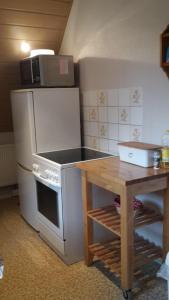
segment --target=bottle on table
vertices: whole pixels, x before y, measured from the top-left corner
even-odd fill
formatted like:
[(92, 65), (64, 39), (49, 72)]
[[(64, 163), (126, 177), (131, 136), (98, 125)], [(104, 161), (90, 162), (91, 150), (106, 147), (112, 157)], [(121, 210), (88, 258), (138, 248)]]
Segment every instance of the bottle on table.
[(155, 152), (154, 150), (153, 161), (153, 165), (154, 169), (159, 169), (160, 168), (161, 156), (161, 151), (160, 150), (156, 150)]
[(169, 130), (166, 130), (162, 137), (162, 162), (161, 160), (162, 164), (162, 167), (167, 168), (169, 168)]

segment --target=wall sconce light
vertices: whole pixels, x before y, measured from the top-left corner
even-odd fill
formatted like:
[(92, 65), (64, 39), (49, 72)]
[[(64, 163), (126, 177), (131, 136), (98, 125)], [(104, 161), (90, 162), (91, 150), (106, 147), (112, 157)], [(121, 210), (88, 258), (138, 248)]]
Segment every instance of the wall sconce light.
[(25, 53), (26, 53), (30, 52), (30, 48), (31, 50), (29, 43), (28, 43), (24, 41), (22, 41), (21, 46), (21, 51)]

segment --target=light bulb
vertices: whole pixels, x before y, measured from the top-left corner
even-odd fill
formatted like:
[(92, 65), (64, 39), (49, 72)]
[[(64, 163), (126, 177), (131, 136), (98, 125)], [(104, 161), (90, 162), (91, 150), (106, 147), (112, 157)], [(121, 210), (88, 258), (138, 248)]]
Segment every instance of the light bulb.
[(22, 52), (26, 53), (30, 51), (30, 47), (29, 43), (28, 43), (24, 41), (21, 43), (21, 48)]

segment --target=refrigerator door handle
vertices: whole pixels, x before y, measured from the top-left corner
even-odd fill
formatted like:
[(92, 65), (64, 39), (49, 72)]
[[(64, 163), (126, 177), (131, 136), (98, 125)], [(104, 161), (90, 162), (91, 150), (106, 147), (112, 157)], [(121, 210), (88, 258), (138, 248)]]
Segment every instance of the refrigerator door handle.
[(32, 170), (29, 169), (25, 167), (21, 164), (17, 162), (17, 165), (24, 170), (28, 172), (31, 172), (32, 174)]

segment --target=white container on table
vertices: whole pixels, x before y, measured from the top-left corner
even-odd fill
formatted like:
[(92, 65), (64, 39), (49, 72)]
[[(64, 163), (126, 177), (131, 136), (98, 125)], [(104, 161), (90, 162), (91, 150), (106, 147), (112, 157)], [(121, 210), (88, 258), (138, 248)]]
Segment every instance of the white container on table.
[(152, 144), (137, 142), (133, 142), (131, 141), (127, 142), (120, 143), (118, 144), (119, 150), (120, 160), (130, 163), (140, 166), (145, 167), (152, 167), (153, 165), (153, 161), (154, 151), (160, 150), (161, 146)]

